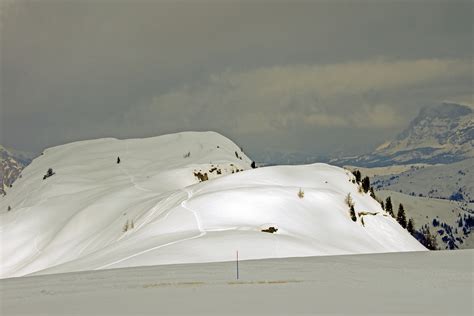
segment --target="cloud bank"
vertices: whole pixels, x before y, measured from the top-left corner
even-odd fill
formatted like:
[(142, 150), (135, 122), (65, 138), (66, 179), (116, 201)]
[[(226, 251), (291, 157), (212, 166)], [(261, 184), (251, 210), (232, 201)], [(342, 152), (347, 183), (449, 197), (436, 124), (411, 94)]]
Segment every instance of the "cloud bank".
[(406, 124), (406, 109), (394, 99), (389, 98), (391, 94), (399, 95), (404, 91), (428, 88), (435, 89), (452, 81), (470, 78), (472, 69), (470, 61), (462, 60), (418, 59), (420, 60), (389, 61), (381, 60), (323, 65), (293, 65), (259, 68), (246, 71), (227, 71), (211, 75), (205, 79), (153, 97), (141, 104), (135, 105), (123, 116), (123, 124), (131, 124), (136, 128), (146, 129), (154, 126), (156, 118), (160, 118), (160, 127), (165, 130), (172, 130), (177, 125), (200, 129), (206, 128), (224, 130), (237, 134), (254, 134), (272, 132), (302, 124), (308, 127), (322, 128), (327, 127), (364, 128), (374, 129), (399, 128)]

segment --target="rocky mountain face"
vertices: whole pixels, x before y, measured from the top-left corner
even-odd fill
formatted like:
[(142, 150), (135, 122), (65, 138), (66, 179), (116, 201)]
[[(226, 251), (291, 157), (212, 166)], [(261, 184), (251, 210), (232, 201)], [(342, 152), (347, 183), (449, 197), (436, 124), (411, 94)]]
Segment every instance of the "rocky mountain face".
[(0, 145), (0, 194), (5, 196), (7, 188), (11, 187), (16, 179), (20, 176), (21, 171), (31, 162), (31, 157), (29, 154), (19, 153), (9, 150)]
[(338, 159), (331, 162), (340, 165), (354, 165), (368, 167), (377, 167), (395, 165), (421, 163), (435, 164), (440, 163), (446, 164), (460, 161), (474, 157), (474, 111), (468, 106), (452, 103), (444, 103), (437, 106), (423, 108), (409, 126), (393, 140), (379, 146), (373, 153), (352, 158)]

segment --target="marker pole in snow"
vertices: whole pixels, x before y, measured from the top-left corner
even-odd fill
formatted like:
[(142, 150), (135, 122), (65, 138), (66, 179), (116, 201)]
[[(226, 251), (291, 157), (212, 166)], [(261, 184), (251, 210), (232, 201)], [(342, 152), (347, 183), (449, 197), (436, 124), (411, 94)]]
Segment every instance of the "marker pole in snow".
[(239, 262), (238, 251), (236, 251), (236, 275), (238, 281), (239, 278)]

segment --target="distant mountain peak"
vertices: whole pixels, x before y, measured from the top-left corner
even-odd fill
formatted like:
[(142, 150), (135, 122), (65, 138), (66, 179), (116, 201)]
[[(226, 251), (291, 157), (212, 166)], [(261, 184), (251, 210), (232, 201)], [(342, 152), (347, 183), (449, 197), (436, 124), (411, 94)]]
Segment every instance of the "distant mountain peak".
[(0, 145), (0, 194), (5, 194), (8, 187), (10, 187), (19, 176), (23, 168), (27, 166), (31, 161), (30, 157), (29, 159), (24, 155), (17, 154), (14, 150), (6, 149), (4, 146)]
[(334, 163), (353, 164), (363, 166), (383, 166), (397, 164), (428, 163), (450, 163), (474, 157), (474, 110), (469, 106), (452, 102), (444, 102), (433, 106), (423, 107), (417, 116), (412, 120), (407, 128), (398, 135), (394, 140), (383, 143), (371, 154), (360, 156), (354, 159), (342, 159)]
[(421, 109), (417, 118), (423, 117), (442, 118), (450, 118), (454, 119), (463, 116), (467, 115), (472, 114), (472, 110), (469, 106), (447, 101), (445, 101), (440, 104), (433, 106), (426, 106)]

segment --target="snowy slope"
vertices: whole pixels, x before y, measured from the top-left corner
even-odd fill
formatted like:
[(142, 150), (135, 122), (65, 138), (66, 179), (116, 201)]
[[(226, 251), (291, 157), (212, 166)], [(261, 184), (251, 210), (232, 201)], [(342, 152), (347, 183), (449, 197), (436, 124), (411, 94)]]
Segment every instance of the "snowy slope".
[[(8, 195), (0, 199), (1, 259), (0, 277), (20, 276), (31, 273), (51, 273), (160, 264), (233, 260), (237, 249), (242, 259), (420, 250), (425, 249), (394, 221), (382, 211), (378, 203), (366, 194), (359, 193), (356, 184), (351, 183), (352, 175), (344, 169), (323, 164), (300, 166), (279, 166), (250, 170), (250, 159), (231, 141), (213, 132), (199, 133), (189, 132), (151, 138), (126, 140), (106, 139), (77, 142), (49, 149), (29, 165)], [(349, 192), (354, 200), (357, 222), (352, 221), (344, 199)], [(52, 168), (55, 174), (43, 180), (48, 168)], [(270, 227), (279, 229), (274, 234), (261, 231)], [(297, 197), (300, 187), (304, 192), (304, 198)]]
[(235, 262), (169, 265), (68, 273), (0, 280), (0, 315), (200, 315), (473, 315), (472, 295), (474, 250), (464, 251), (446, 251), (334, 256), (240, 261), (240, 279), (236, 281)]
[(469, 204), (470, 201), (474, 202), (474, 184), (473, 177), (474, 159), (466, 159), (456, 163), (441, 165), (436, 165), (432, 166), (428, 165), (416, 166), (399, 173), (390, 175), (379, 175), (374, 177), (372, 182), (375, 188), (397, 191), (410, 194), (436, 198), (457, 200), (464, 203)]
[(398, 208), (398, 204), (403, 203), (407, 218), (414, 218), (414, 226), (416, 230), (421, 230), (422, 226), (428, 226), (431, 233), (436, 236), (439, 249), (474, 249), (474, 237), (468, 224), (465, 220), (468, 216), (473, 216), (472, 210), (465, 210), (462, 202), (415, 196), (387, 190), (376, 191), (376, 197), (385, 200), (389, 195), (396, 211)]
[(372, 184), (376, 190), (376, 196), (382, 200), (390, 195), (396, 211), (399, 203), (403, 203), (408, 218), (414, 218), (416, 230), (420, 230), (422, 226), (428, 226), (431, 232), (436, 235), (440, 249), (473, 248), (472, 221), (467, 219), (474, 216), (474, 184), (472, 180), (472, 172), (474, 165), (474, 159), (466, 159), (457, 163), (432, 165), (421, 164), (411, 165), (399, 165), (371, 168), (362, 168), (350, 166), (345, 166), (350, 170), (360, 170), (363, 176), (369, 176)]

